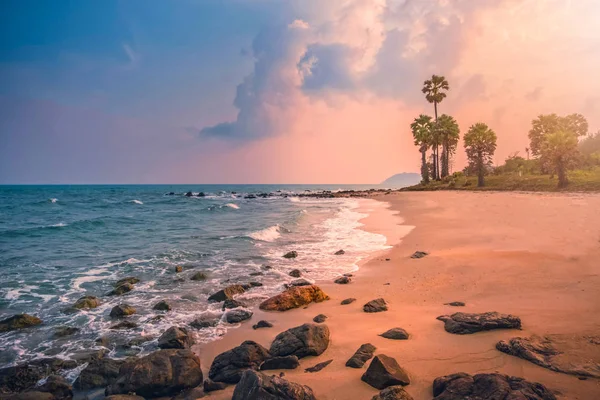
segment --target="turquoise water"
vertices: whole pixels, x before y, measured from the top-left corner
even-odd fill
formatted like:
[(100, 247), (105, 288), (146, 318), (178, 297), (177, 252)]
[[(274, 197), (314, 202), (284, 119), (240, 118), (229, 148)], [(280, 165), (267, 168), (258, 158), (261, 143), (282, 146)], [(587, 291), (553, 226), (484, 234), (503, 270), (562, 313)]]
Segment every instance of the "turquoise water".
[[(45, 323), (40, 327), (25, 331), (0, 334), (0, 367), (36, 357), (52, 356), (69, 357), (83, 349), (97, 348), (96, 338), (109, 333), (132, 338), (142, 336), (154, 338), (171, 325), (185, 325), (202, 315), (221, 316), (220, 305), (206, 303), (207, 296), (228, 284), (260, 281), (264, 286), (252, 289), (240, 297), (252, 310), (263, 299), (282, 290), (285, 283), (292, 280), (288, 273), (291, 269), (301, 268), (309, 280), (329, 279), (356, 269), (357, 262), (372, 252), (385, 247), (385, 237), (360, 230), (358, 220), (366, 214), (357, 212), (357, 200), (299, 198), (294, 195), (310, 191), (366, 188), (361, 186), (223, 185), (168, 185), (82, 186), (0, 186), (0, 318), (23, 312), (39, 316)], [(111, 308), (122, 301), (134, 306), (138, 312), (129, 319), (139, 324), (138, 328), (116, 333), (108, 329), (115, 321), (108, 316)], [(122, 297), (106, 297), (115, 281), (126, 276), (135, 276), (141, 280), (132, 292)], [(68, 313), (68, 307), (84, 294), (98, 296), (103, 303), (98, 309)], [(194, 331), (197, 341), (210, 341), (234, 327), (224, 322), (215, 327)], [(157, 314), (151, 307), (164, 298), (174, 307), (161, 321), (148, 322)], [(65, 339), (53, 337), (57, 326), (75, 326), (81, 331)], [(128, 349), (128, 354), (149, 352), (156, 349), (156, 340)], [(205, 271), (209, 278), (205, 281), (192, 281), (188, 278), (196, 271)], [(294, 260), (283, 259), (281, 254), (296, 249), (300, 256)], [(271, 197), (250, 199), (244, 197), (250, 193), (272, 193)], [(186, 191), (205, 192), (205, 197), (185, 197)], [(332, 255), (340, 249), (347, 251), (342, 257)], [(184, 271), (176, 275), (174, 266), (183, 266)], [(115, 357), (125, 356), (112, 349)]]

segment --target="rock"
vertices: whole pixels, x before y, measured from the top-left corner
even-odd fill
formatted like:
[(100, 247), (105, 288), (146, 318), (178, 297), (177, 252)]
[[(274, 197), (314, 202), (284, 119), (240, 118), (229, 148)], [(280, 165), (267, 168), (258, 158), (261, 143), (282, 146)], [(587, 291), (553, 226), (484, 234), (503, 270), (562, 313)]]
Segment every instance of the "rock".
[(416, 251), (416, 252), (412, 254), (410, 258), (415, 259), (419, 259), (424, 257), (428, 255), (429, 253), (421, 251)]
[(91, 309), (96, 308), (100, 305), (100, 301), (97, 297), (93, 296), (84, 296), (77, 300), (73, 306), (73, 308), (78, 309)]
[(228, 299), (224, 301), (222, 308), (222, 310), (238, 308), (239, 307), (247, 307), (247, 305), (239, 301), (231, 299)]
[(291, 251), (283, 255), (284, 258), (292, 259), (297, 257), (298, 255), (299, 254), (295, 251)]
[(395, 359), (381, 353), (372, 360), (366, 372), (362, 375), (361, 380), (378, 389), (383, 389), (389, 386), (398, 385), (406, 386), (406, 385), (410, 384), (410, 380), (406, 372), (400, 367)]
[(278, 357), (273, 357), (266, 360), (260, 365), (260, 370), (267, 370), (288, 369), (294, 369), (299, 366), (299, 362), (298, 357), (294, 355)]
[(181, 300), (182, 299), (194, 302), (198, 302), (199, 300), (200, 299), (196, 296), (190, 294), (186, 294), (182, 296), (181, 295)]
[(193, 388), (201, 384), (203, 380), (200, 360), (191, 350), (180, 350), (170, 349), (168, 350), (160, 350), (142, 358), (126, 362), (121, 368), (117, 380), (106, 388), (105, 395), (135, 393), (141, 396), (149, 398), (174, 395), (186, 389)]
[(302, 276), (302, 272), (298, 269), (292, 269), (294, 270), (290, 271), (288, 275), (295, 278), (300, 278)]
[(306, 368), (305, 371), (310, 373), (317, 372), (323, 369), (330, 364), (333, 360), (334, 359), (332, 359), (319, 363), (312, 367)]
[(126, 283), (133, 285), (140, 282), (140, 279), (139, 279), (135, 277), (128, 277), (118, 280), (114, 285), (115, 289), (116, 288)]
[(160, 301), (153, 306), (153, 310), (164, 311), (169, 311), (172, 309), (170, 305), (167, 301), (163, 300)]
[(269, 265), (263, 265), (261, 268), (265, 270), (271, 270), (273, 267)]
[(244, 371), (249, 369), (258, 370), (260, 366), (263, 362), (271, 357), (270, 353), (267, 349), (255, 342), (251, 341), (245, 341), (239, 346), (220, 354), (214, 359), (209, 371), (209, 378), (214, 381), (234, 384), (238, 383)]
[(8, 395), (2, 395), (0, 398), (3, 400), (58, 400), (53, 394), (47, 392), (35, 391), (26, 391), (28, 392), (16, 393)]
[(262, 287), (263, 285), (263, 283), (256, 281), (251, 281), (250, 283), (249, 281), (249, 286), (252, 287)]
[(341, 255), (345, 254), (345, 251), (341, 249), (341, 250), (336, 251), (334, 254), (335, 255)]
[(445, 303), (443, 304), (446, 305), (456, 307), (464, 307), (466, 304), (464, 302), (456, 301), (455, 302)]
[(371, 400), (414, 400), (412, 396), (406, 392), (402, 386), (390, 386), (380, 392), (379, 394), (374, 396)]
[(227, 386), (227, 384), (222, 382), (215, 382), (210, 379), (206, 379), (203, 383), (203, 388), (206, 393), (213, 391), (217, 391), (225, 389)]
[(42, 320), (37, 317), (24, 313), (15, 315), (0, 321), (0, 332), (4, 332), (22, 329), (42, 324)]
[(237, 309), (234, 309), (226, 312), (225, 314), (225, 318), (226, 322), (231, 324), (238, 323), (251, 318), (253, 314), (253, 312), (249, 310), (241, 308)]
[(183, 272), (183, 267), (181, 266), (176, 266), (175, 269), (175, 273), (179, 273)]
[(379, 299), (372, 300), (367, 303), (363, 306), (363, 311), (369, 313), (373, 313), (378, 312), (387, 311), (388, 309), (386, 301), (382, 298), (377, 298)]
[(437, 319), (445, 322), (444, 328), (447, 332), (455, 334), (470, 334), (478, 332), (499, 329), (521, 329), (521, 319), (512, 315), (502, 314), (495, 312), (489, 312), (477, 314), (475, 313), (472, 314), (459, 312), (449, 316), (447, 315), (439, 316)]
[(119, 318), (131, 315), (135, 313), (136, 309), (126, 304), (121, 304), (112, 308), (111, 312), (110, 313), (110, 317), (115, 318)]
[(107, 358), (103, 358), (101, 359), (91, 361), (85, 369), (83, 369), (73, 385), (78, 390), (87, 390), (100, 387), (105, 387), (115, 382), (119, 375), (120, 368), (124, 363), (124, 361)]
[(260, 320), (257, 324), (253, 325), (252, 329), (268, 328), (273, 327), (273, 324), (265, 320)]
[(202, 398), (206, 396), (203, 386), (198, 386), (198, 387), (187, 389), (181, 392), (175, 396), (170, 399), (171, 400), (196, 400), (200, 398)]
[(348, 298), (343, 300), (342, 300), (340, 304), (343, 305), (347, 305), (352, 303), (356, 301), (356, 299), (354, 298)]
[(347, 284), (351, 282), (351, 278), (346, 276), (343, 276), (336, 279), (335, 279), (334, 283), (339, 284)]
[(80, 329), (75, 327), (64, 326), (60, 326), (54, 329), (54, 337), (58, 338), (63, 337), (70, 336), (80, 331)]
[(54, 396), (56, 400), (69, 400), (73, 398), (73, 391), (71, 386), (62, 376), (56, 375), (50, 375), (46, 380), (44, 384), (37, 388), (41, 392), (45, 392), (50, 393)]
[(263, 301), (260, 305), (260, 310), (271, 311), (283, 311), (304, 306), (309, 304), (312, 302), (321, 302), (329, 299), (329, 296), (322, 291), (317, 285), (311, 285), (310, 286), (294, 287), (287, 290), (280, 294)]
[(199, 192), (197, 196), (198, 197), (204, 197), (206, 196), (204, 192)]
[(104, 400), (145, 400), (143, 397), (135, 395), (110, 395), (112, 396), (105, 397)]
[(173, 326), (168, 329), (159, 337), (158, 342), (158, 347), (162, 349), (186, 349), (195, 343), (194, 342), (193, 338), (189, 335), (187, 329)]
[(135, 323), (131, 321), (123, 321), (109, 327), (112, 330), (119, 330), (130, 329), (134, 329), (138, 327), (138, 324)]
[(196, 329), (200, 329), (217, 326), (220, 321), (220, 318), (212, 316), (206, 316), (206, 315), (198, 318), (191, 322), (189, 325)]
[(306, 324), (289, 329), (277, 335), (271, 345), (270, 351), (273, 356), (280, 356), (295, 355), (299, 358), (310, 356), (317, 356), (323, 353), (327, 348), (329, 344), (330, 333), (327, 325)]
[(203, 272), (195, 272), (190, 278), (190, 280), (195, 281), (202, 281), (207, 279), (207, 275)]
[(534, 335), (530, 337), (515, 337), (507, 341), (502, 340), (496, 344), (497, 350), (523, 359), (550, 370), (585, 378), (589, 377), (600, 378), (600, 351), (599, 344), (594, 337), (571, 335), (547, 335), (543, 337)]
[(253, 272), (248, 275), (252, 276), (259, 276), (264, 275), (264, 273), (259, 271), (257, 272)]
[(319, 314), (313, 318), (313, 321), (317, 323), (322, 323), (326, 321), (328, 317), (327, 316), (323, 314)]
[(103, 348), (101, 349), (97, 349), (81, 350), (74, 353), (71, 357), (78, 365), (91, 362), (97, 360), (103, 359), (109, 352), (107, 349)]
[(286, 288), (301, 286), (308, 286), (313, 284), (313, 283), (303, 278), (298, 279), (294, 280), (288, 284), (285, 285)]
[(125, 283), (112, 290), (111, 292), (107, 293), (107, 297), (108, 296), (122, 295), (129, 292), (133, 290), (133, 285), (129, 283)]
[(403, 329), (401, 328), (392, 328), (380, 335), (378, 335), (388, 339), (397, 340), (405, 340), (409, 338), (409, 334)]
[(219, 302), (224, 301), (228, 299), (233, 299), (233, 295), (234, 296), (238, 294), (244, 293), (246, 289), (242, 285), (236, 284), (238, 285), (232, 285), (225, 288), (209, 296), (208, 301), (211, 302)]
[(233, 395), (232, 400), (316, 400), (312, 390), (309, 386), (302, 385), (288, 381), (280, 377), (270, 376), (252, 370), (248, 370), (243, 373), (240, 381), (236, 386)]
[(522, 378), (495, 373), (471, 375), (464, 373), (458, 373), (437, 378), (433, 381), (433, 394), (435, 400), (453, 400), (476, 399), (539, 400), (556, 400), (556, 396), (542, 384), (529, 382)]
[(355, 368), (362, 368), (366, 361), (367, 361), (373, 357), (375, 350), (376, 352), (376, 347), (369, 343), (360, 346), (360, 347), (349, 360), (344, 364), (348, 367)]
[(45, 358), (31, 361), (27, 363), (23, 363), (13, 366), (0, 369), (0, 393), (21, 392), (32, 388), (42, 379), (52, 374), (56, 374), (61, 371), (75, 368), (77, 365), (76, 361), (57, 359), (59, 358)]

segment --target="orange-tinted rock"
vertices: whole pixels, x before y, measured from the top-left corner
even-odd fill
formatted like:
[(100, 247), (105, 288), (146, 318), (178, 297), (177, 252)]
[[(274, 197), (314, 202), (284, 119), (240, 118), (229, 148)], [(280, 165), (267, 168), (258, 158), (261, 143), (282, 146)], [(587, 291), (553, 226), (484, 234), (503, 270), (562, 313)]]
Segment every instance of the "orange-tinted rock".
[(268, 311), (284, 311), (304, 306), (313, 302), (321, 302), (329, 299), (329, 296), (322, 291), (318, 286), (314, 285), (309, 286), (293, 287), (280, 294), (266, 300), (260, 304), (260, 309)]

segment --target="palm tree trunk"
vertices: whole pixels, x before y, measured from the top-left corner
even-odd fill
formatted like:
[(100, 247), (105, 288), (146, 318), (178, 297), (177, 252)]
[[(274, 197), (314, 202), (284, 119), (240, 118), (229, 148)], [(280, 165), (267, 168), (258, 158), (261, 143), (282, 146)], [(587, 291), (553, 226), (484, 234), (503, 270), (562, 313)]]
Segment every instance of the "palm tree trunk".
[(557, 165), (558, 184), (558, 188), (563, 188), (567, 186), (568, 185), (568, 181), (564, 165), (562, 158), (558, 160)]
[(441, 171), (441, 178), (443, 178), (449, 175), (449, 163), (448, 150), (448, 146), (446, 142), (445, 141), (442, 145), (442, 151), (441, 164), (442, 162)]
[(478, 187), (482, 187), (485, 185), (484, 178), (484, 172), (483, 157), (481, 153), (479, 153), (477, 162), (478, 164)]
[(421, 173), (423, 182), (427, 184), (429, 183), (429, 174), (426, 157), (426, 153), (427, 147), (423, 147), (421, 148), (422, 160)]
[[(440, 172), (439, 157), (439, 153), (438, 146), (436, 143), (434, 153), (434, 179), (436, 180), (440, 180)], [(437, 106), (437, 102), (434, 102), (434, 109), (436, 125), (436, 130), (437, 128), (438, 117)]]

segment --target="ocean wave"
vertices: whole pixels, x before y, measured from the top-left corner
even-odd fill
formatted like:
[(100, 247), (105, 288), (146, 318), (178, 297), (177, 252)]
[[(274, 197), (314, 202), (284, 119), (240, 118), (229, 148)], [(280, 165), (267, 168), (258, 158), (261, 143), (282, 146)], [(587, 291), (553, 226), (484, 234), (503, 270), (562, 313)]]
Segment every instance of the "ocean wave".
[(136, 199), (132, 200), (129, 202), (136, 204), (141, 205), (145, 204), (141, 201)]
[(233, 209), (237, 209), (241, 208), (237, 205), (232, 203), (228, 203), (224, 205), (227, 207), (229, 207)]
[(47, 201), (50, 201), (52, 203), (57, 203), (58, 201), (58, 199), (56, 198), (51, 198)]
[(279, 238), (281, 235), (281, 228), (278, 224), (267, 228), (250, 233), (248, 236), (253, 239), (261, 241), (272, 242)]
[(56, 224), (50, 225), (50, 227), (64, 227), (68, 225), (69, 224), (63, 223), (65, 222), (61, 222)]

